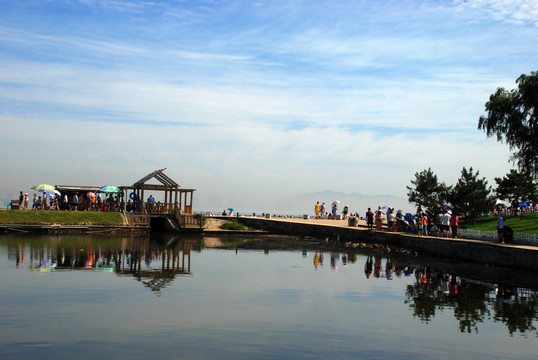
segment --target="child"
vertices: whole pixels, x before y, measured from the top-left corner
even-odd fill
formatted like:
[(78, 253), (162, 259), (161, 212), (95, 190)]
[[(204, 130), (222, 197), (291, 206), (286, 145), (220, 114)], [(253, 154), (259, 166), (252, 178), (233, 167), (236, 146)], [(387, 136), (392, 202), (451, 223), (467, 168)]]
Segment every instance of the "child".
[(423, 225), (423, 221), (421, 216), (418, 216), (416, 221), (417, 223), (417, 228), (418, 236), (419, 238), (422, 234)]

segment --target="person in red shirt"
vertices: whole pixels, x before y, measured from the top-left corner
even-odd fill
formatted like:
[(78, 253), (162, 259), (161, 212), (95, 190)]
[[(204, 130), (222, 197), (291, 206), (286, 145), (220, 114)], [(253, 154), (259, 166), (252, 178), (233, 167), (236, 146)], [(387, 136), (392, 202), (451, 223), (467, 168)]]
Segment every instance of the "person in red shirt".
[(374, 217), (374, 213), (371, 210), (371, 208), (368, 208), (368, 212), (367, 210), (366, 215), (367, 225), (369, 230), (373, 230)]
[(457, 213), (453, 212), (450, 218), (450, 225), (452, 234), (452, 238), (457, 238), (457, 232), (459, 225), (459, 217), (455, 214)]

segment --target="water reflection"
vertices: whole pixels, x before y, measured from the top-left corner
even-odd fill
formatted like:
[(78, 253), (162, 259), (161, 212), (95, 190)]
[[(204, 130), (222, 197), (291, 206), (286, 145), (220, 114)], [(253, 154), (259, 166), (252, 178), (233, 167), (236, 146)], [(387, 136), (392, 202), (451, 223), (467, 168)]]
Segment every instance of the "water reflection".
[(537, 290), (484, 283), (479, 281), (462, 278), (452, 274), (447, 274), (425, 266), (417, 266), (414, 270), (415, 282), (407, 286), (406, 293), (406, 301), (414, 316), (425, 322), (432, 321), (438, 312), (445, 312), (452, 309), (454, 317), (458, 320), (460, 332), (478, 333), (480, 324), (484, 323), (485, 319), (493, 317), (495, 321), (504, 323), (511, 336), (516, 332), (524, 333), (537, 330), (533, 323), (537, 320), (538, 310), (536, 302), (538, 294)]
[[(409, 259), (405, 259), (375, 254), (366, 254), (364, 262), (364, 273), (367, 279), (373, 278), (391, 280), (395, 277), (414, 276), (414, 282), (406, 287), (404, 303), (408, 304), (413, 316), (426, 323), (430, 322), (437, 314), (451, 310), (458, 322), (460, 333), (478, 333), (480, 324), (492, 317), (495, 321), (505, 324), (511, 337), (516, 332), (523, 334), (538, 330), (533, 323), (538, 320), (538, 290), (500, 284), (494, 284), (462, 277), (452, 273), (443, 272), (426, 265), (416, 264)], [(337, 270), (340, 262), (343, 266), (357, 262), (357, 253), (340, 253), (330, 252), (331, 269)], [(323, 265), (324, 254), (320, 251), (314, 251), (313, 260), (315, 269)], [(538, 337), (538, 331), (533, 334)]]
[(185, 239), (178, 237), (169, 237), (163, 242), (151, 241), (145, 238), (106, 238), (67, 237), (63, 236), (55, 238), (35, 238), (28, 240), (20, 238), (15, 241), (8, 241), (8, 259), (14, 261), (17, 268), (28, 268), (32, 271), (40, 272), (86, 270), (115, 273), (119, 276), (131, 276), (160, 296), (161, 290), (167, 286), (178, 276), (186, 276), (191, 275), (191, 250), (199, 248), (200, 241), (195, 239)]
[[(413, 317), (425, 323), (432, 322), (437, 315), (451, 313), (458, 322), (460, 333), (478, 333), (482, 324), (488, 319), (505, 325), (511, 337), (516, 333), (538, 336), (535, 324), (538, 319), (537, 290), (505, 283), (492, 283), (464, 276), (460, 266), (453, 271), (439, 270), (412, 257), (392, 256), (382, 253), (365, 253), (341, 251), (303, 250), (296, 253), (316, 271), (323, 270), (326, 255), (330, 262), (329, 269), (337, 274), (340, 267), (356, 267), (368, 281), (389, 281), (409, 277), (402, 299), (408, 306)], [(238, 250), (239, 241), (235, 239), (231, 247), (220, 239), (210, 239), (202, 246), (203, 239), (197, 238), (168, 237), (157, 242), (146, 239), (120, 238), (70, 237), (25, 238), (3, 241), (8, 250), (8, 259), (18, 268), (41, 272), (64, 271), (89, 271), (110, 272), (120, 276), (131, 276), (157, 295), (178, 277), (194, 275), (191, 269), (191, 251), (202, 251), (203, 246), (212, 246)], [(265, 254), (272, 254), (267, 248), (263, 248)]]

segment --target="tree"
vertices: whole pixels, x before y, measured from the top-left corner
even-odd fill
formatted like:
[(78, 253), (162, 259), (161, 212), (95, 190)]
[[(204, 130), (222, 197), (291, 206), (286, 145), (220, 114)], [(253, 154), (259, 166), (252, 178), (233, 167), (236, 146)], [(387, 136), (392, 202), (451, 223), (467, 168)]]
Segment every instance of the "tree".
[(495, 191), (497, 196), (502, 199), (508, 199), (513, 204), (515, 204), (516, 210), (518, 202), (529, 201), (536, 201), (538, 197), (538, 187), (532, 176), (528, 173), (522, 172), (512, 169), (502, 178), (495, 177), (495, 182), (497, 183), (497, 187)]
[(473, 224), (477, 217), (485, 213), (493, 207), (493, 200), (490, 196), (491, 190), (491, 186), (488, 187), (486, 178), (479, 179), (479, 170), (475, 174), (472, 167), (468, 170), (464, 167), (463, 167), (460, 178), (458, 180), (451, 193), (450, 200), (453, 211), (460, 212), (464, 217), (469, 219)]
[(530, 76), (523, 74), (516, 80), (519, 88), (508, 91), (503, 88), (497, 88), (496, 92), (490, 96), (489, 101), (484, 105), (488, 116), (481, 116), (478, 123), (478, 129), (486, 132), (487, 137), (496, 136), (498, 141), (507, 143), (512, 153), (511, 160), (516, 161), (520, 170), (527, 172), (536, 177), (538, 173), (538, 72), (531, 72)]
[(439, 183), (436, 176), (430, 168), (428, 170), (424, 170), (419, 173), (415, 172), (415, 180), (410, 180), (414, 187), (407, 186), (408, 191), (408, 202), (417, 204), (415, 206), (421, 206), (432, 211), (434, 211), (447, 201), (450, 188), (444, 183)]

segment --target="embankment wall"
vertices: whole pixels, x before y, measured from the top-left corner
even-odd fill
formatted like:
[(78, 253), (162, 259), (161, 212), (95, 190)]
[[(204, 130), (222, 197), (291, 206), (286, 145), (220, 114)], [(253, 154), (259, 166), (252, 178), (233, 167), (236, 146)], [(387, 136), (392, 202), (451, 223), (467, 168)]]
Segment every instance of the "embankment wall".
[(420, 237), (405, 233), (397, 233), (382, 231), (369, 231), (364, 228), (323, 225), (301, 222), (287, 221), (283, 219), (272, 219), (248, 217), (240, 217), (236, 219), (244, 225), (275, 233), (290, 235), (307, 236), (322, 238), (326, 237), (343, 242), (357, 242), (385, 244), (415, 250), (420, 253), (440, 257), (499, 266), (505, 266), (519, 269), (538, 270), (538, 248), (529, 246), (505, 245), (478, 240), (462, 239), (452, 239), (432, 237)]

